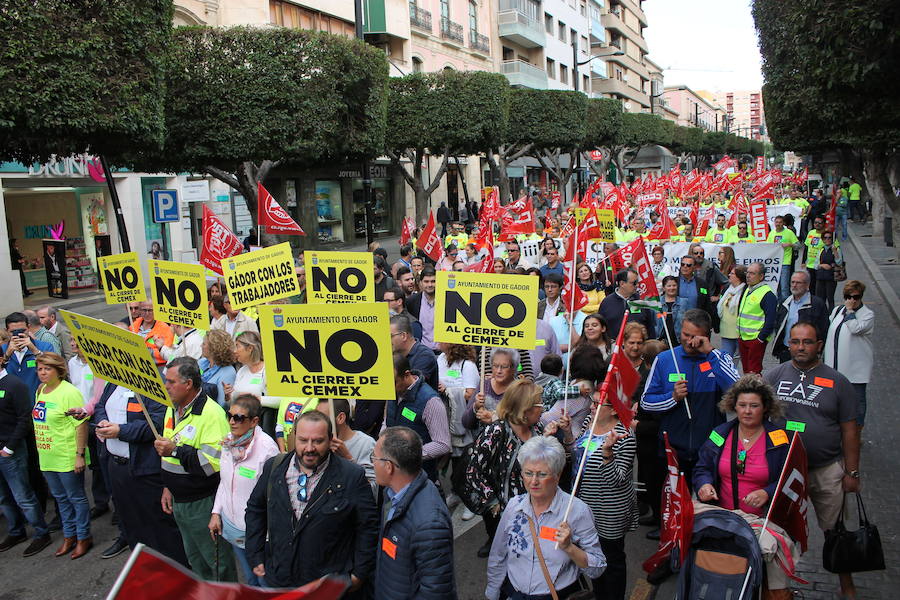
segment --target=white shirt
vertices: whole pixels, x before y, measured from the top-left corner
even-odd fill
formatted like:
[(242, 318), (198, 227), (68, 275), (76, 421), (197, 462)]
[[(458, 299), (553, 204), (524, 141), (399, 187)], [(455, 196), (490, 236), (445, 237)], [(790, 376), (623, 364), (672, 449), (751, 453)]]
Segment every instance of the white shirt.
[(259, 397), (266, 396), (266, 383), (265, 366), (257, 373), (251, 372), (249, 366), (243, 365), (237, 372), (231, 396), (233, 401), (239, 395), (245, 393), (253, 394)]
[(552, 304), (549, 300), (546, 300), (546, 305), (542, 320), (549, 325), (554, 317), (558, 314), (560, 308), (561, 296), (558, 296), (556, 302)]
[(437, 358), (439, 382), (446, 387), (456, 387), (477, 389), (479, 386), (479, 374), (476, 366), (474, 362), (468, 360), (458, 361), (450, 365), (448, 363), (446, 355), (442, 353)]
[[(134, 396), (134, 392), (118, 385), (108, 398), (105, 405), (106, 414), (109, 422), (121, 425), (127, 423), (127, 406), (129, 402)], [(130, 458), (130, 453), (129, 444), (119, 439), (107, 439), (105, 441), (107, 450), (114, 455), (123, 458)]]

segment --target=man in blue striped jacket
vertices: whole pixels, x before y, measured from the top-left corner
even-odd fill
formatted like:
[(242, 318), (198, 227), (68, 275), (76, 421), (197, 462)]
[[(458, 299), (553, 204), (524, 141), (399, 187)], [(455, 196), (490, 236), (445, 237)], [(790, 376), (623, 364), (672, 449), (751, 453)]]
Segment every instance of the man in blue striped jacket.
[(698, 450), (714, 428), (726, 419), (717, 406), (722, 396), (738, 379), (738, 374), (730, 356), (714, 348), (709, 339), (712, 326), (709, 314), (699, 309), (690, 309), (684, 313), (681, 335), (681, 345), (668, 352), (660, 352), (651, 368), (640, 406), (646, 410), (660, 413), (660, 437), (666, 431), (671, 446), (677, 453), (680, 470), (684, 473), (689, 485), (692, 479), (692, 471), (698, 457)]

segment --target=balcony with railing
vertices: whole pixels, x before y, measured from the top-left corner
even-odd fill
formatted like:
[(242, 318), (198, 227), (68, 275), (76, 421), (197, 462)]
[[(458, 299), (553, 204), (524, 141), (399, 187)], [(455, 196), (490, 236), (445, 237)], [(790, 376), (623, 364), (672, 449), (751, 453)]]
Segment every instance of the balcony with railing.
[(462, 25), (453, 21), (446, 17), (442, 17), (440, 21), (440, 32), (442, 39), (448, 40), (460, 44), (464, 43), (463, 29)]
[(530, 3), (526, 0), (502, 0), (499, 5), (498, 20), (498, 33), (501, 38), (508, 38), (513, 42), (526, 48), (544, 47), (546, 40), (546, 35), (543, 24), (538, 19), (538, 13), (535, 7), (540, 5)]
[(411, 27), (430, 33), (432, 32), (432, 16), (430, 11), (420, 8), (413, 4), (409, 4), (410, 22)]
[(490, 53), (490, 40), (488, 36), (480, 34), (476, 31), (470, 31), (469, 42), (470, 48), (488, 54)]
[(546, 89), (548, 82), (547, 73), (542, 69), (525, 61), (515, 60), (510, 60), (501, 62), (501, 71), (507, 78), (512, 86), (514, 86), (537, 89)]

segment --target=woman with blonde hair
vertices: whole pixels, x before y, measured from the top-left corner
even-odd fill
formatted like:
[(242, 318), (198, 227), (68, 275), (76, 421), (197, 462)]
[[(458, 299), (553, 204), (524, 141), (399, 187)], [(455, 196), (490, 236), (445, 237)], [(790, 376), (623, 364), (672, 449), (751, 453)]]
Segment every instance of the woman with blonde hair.
[(202, 381), (210, 390), (214, 385), (217, 391), (215, 400), (222, 406), (226, 406), (225, 391), (225, 385), (233, 386), (236, 378), (236, 371), (233, 365), (235, 354), (235, 343), (232, 337), (224, 330), (210, 330), (204, 337), (201, 348), (201, 357), (198, 363), (201, 370)]
[(558, 423), (554, 422), (545, 426), (541, 424), (540, 418), (543, 411), (542, 388), (529, 380), (521, 379), (513, 382), (508, 386), (496, 410), (497, 419), (482, 429), (475, 442), (467, 465), (463, 501), (471, 511), (483, 517), (489, 538), (477, 553), (482, 559), (488, 555), (501, 512), (511, 498), (525, 492), (518, 463), (516, 458), (523, 443), (535, 436), (556, 434)]
[(63, 543), (54, 555), (58, 557), (71, 553), (71, 558), (76, 559), (87, 553), (93, 545), (90, 527), (90, 508), (84, 489), (85, 451), (87, 443), (88, 427), (86, 419), (74, 416), (73, 411), (80, 415), (84, 402), (81, 392), (68, 381), (68, 367), (63, 358), (56, 353), (44, 352), (37, 357), (37, 374), (40, 384), (37, 390), (32, 416), (40, 466), (52, 494), (57, 501), (64, 537)]

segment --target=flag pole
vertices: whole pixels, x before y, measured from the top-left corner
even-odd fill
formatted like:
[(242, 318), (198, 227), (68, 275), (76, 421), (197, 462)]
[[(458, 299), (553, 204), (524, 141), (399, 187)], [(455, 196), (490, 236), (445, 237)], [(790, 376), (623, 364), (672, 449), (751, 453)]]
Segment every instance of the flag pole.
[(572, 282), (572, 286), (570, 294), (570, 308), (568, 314), (567, 340), (569, 347), (568, 355), (566, 363), (566, 369), (564, 385), (564, 403), (563, 414), (568, 416), (568, 405), (567, 407), (572, 350), (571, 336), (574, 317), (575, 285), (577, 285), (577, 257), (579, 224), (576, 216), (576, 223), (573, 242), (572, 271), (571, 276)]
[[(657, 314), (658, 318), (662, 318), (662, 323), (670, 349), (670, 350), (675, 368), (680, 380), (682, 374), (679, 365), (678, 365), (670, 333), (667, 326), (664, 315), (667, 313), (663, 312)], [(687, 397), (684, 398), (684, 405), (687, 412), (688, 418), (692, 420), (692, 415)]]
[[(586, 462), (590, 449), (590, 443), (591, 437), (598, 418), (599, 410), (595, 410), (591, 423), (587, 431), (589, 436), (586, 441), (586, 446), (581, 458), (575, 480), (573, 484), (566, 510), (564, 514), (561, 522), (566, 522), (571, 510), (578, 487), (580, 483)], [(608, 369), (600, 390), (600, 396), (597, 408), (601, 405), (608, 395), (608, 387), (612, 369)], [(629, 312), (626, 310), (620, 330), (617, 336), (616, 346), (612, 352), (617, 352), (621, 346), (623, 335)], [(555, 549), (559, 547), (557, 542)]]
[(145, 545), (139, 542), (132, 551), (127, 561), (106, 598), (106, 600), (114, 600), (117, 596), (125, 581), (129, 573)]

